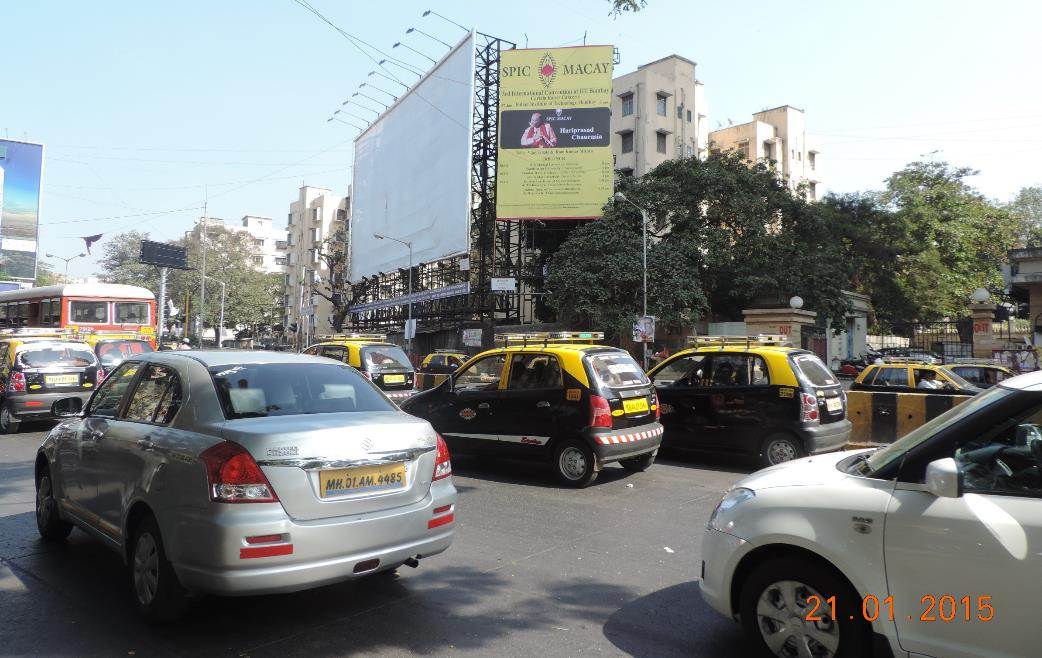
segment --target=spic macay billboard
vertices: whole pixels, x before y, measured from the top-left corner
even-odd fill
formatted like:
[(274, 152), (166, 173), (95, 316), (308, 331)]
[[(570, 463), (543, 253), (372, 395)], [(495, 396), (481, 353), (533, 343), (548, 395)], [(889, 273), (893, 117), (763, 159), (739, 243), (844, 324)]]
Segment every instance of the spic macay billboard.
[(496, 203), (498, 220), (597, 219), (613, 191), (613, 167), (610, 142), (610, 107), (613, 66), (613, 46), (585, 46), (569, 48), (508, 50), (501, 53), (499, 101), (499, 140)]

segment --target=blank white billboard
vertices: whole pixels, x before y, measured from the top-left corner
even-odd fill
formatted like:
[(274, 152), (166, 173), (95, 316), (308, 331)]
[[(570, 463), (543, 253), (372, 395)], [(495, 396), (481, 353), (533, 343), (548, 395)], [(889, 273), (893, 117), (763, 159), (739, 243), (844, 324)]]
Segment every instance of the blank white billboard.
[(349, 237), (350, 244), (349, 279), (354, 282), (380, 272), (389, 273), (409, 266), (409, 251), (402, 243), (374, 238), (375, 233), (412, 243), (414, 265), (469, 252), (472, 117), (474, 97), (474, 36), (472, 32), (355, 140), (353, 191)]

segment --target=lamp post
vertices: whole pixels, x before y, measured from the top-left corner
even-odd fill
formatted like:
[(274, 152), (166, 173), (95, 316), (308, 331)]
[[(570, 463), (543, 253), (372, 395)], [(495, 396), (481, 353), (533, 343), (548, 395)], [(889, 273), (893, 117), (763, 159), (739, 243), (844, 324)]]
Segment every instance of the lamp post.
[(50, 258), (55, 258), (61, 260), (65, 262), (65, 275), (66, 281), (68, 278), (68, 273), (69, 263), (73, 260), (77, 258), (84, 257), (88, 254), (84, 253), (80, 253), (76, 255), (68, 257), (64, 257), (47, 253), (46, 252), (45, 257)]
[(385, 109), (383, 110), (387, 110), (389, 106), (377, 99), (373, 97), (363, 93), (359, 92), (354, 92), (351, 97), (361, 96), (379, 105)]
[(379, 66), (383, 66), (386, 64), (393, 64), (399, 68), (409, 73), (422, 77), (422, 73), (418, 72), (415, 67), (400, 60), (393, 58), (380, 60), (378, 63)]
[(432, 10), (427, 10), (423, 12), (422, 16), (425, 17), (432, 14), (460, 28), (469, 33), (471, 30), (448, 18)]
[(394, 95), (394, 94), (376, 86), (373, 84), (364, 82), (359, 84), (359, 88), (370, 88), (374, 90), (378, 91), (391, 97), (394, 101), (398, 101), (398, 96)]
[(415, 32), (422, 35), (427, 37), (442, 44), (451, 49), (451, 45), (417, 28), (411, 27), (407, 29), (406, 34), (409, 34)]
[[(643, 255), (643, 293), (642, 320), (647, 317), (647, 235), (648, 215), (646, 210), (631, 201), (621, 192), (616, 192), (614, 196), (616, 201), (628, 203), (635, 208), (641, 213), (642, 221)], [(644, 341), (642, 354), (643, 358), (643, 366), (646, 372), (648, 365), (647, 343)]]
[[(373, 233), (374, 238), (382, 240), (386, 239), (394, 241), (404, 245), (408, 248), (409, 254), (409, 261), (407, 296), (409, 300), (407, 304), (408, 310), (408, 325), (412, 325), (412, 303), (411, 299), (412, 289), (413, 248), (411, 241), (406, 241), (377, 233)], [(407, 341), (407, 349), (411, 359), (412, 351), (411, 353), (412, 337), (406, 339)]]
[(398, 80), (374, 70), (369, 72), (367, 77), (372, 77), (373, 75), (377, 75), (397, 84), (408, 90), (409, 86)]
[(215, 282), (219, 283), (221, 287), (221, 292), (220, 309), (218, 325), (215, 332), (216, 345), (217, 349), (222, 349), (223, 335), (223, 328), (225, 312), (226, 288), (225, 282), (224, 282), (213, 277), (204, 275), (204, 279), (208, 279)]
[(425, 54), (401, 42), (396, 42), (391, 48), (396, 48), (400, 46), (405, 48), (431, 61), (432, 63), (436, 63), (436, 60)]

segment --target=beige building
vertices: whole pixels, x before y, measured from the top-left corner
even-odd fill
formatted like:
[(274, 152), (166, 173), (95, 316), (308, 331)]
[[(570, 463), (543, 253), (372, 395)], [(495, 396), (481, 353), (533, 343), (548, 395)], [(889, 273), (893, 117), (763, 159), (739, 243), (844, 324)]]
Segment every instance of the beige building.
[(729, 126), (709, 133), (709, 147), (712, 152), (735, 150), (751, 161), (767, 160), (774, 162), (779, 173), (794, 190), (802, 184), (806, 184), (806, 192), (808, 200), (820, 200), (824, 194), (822, 179), (820, 151), (815, 138), (807, 134), (805, 114), (803, 110), (787, 105), (755, 113), (751, 122)]
[(253, 265), (258, 271), (266, 273), (285, 273), (287, 269), (287, 234), (285, 229), (280, 229), (273, 226), (273, 219), (264, 217), (247, 215), (236, 223), (213, 217), (200, 218), (191, 231), (186, 232), (186, 236), (198, 236), (204, 221), (213, 235), (213, 229), (218, 228), (234, 233), (246, 234), (254, 249), (252, 257)]
[(709, 142), (707, 118), (708, 110), (703, 84), (696, 79), (696, 63), (677, 55), (670, 56), (639, 66), (637, 70), (613, 79), (611, 112), (613, 129), (612, 148), (616, 170), (640, 177), (666, 160), (678, 157), (706, 157)]
[(344, 276), (345, 272), (330, 272), (325, 261), (321, 256), (324, 250), (346, 249), (346, 230), (350, 207), (350, 196), (342, 196), (324, 188), (304, 186), (299, 189), (298, 199), (291, 203), (287, 221), (288, 243), (288, 266), (284, 303), (286, 310), (285, 326), (297, 325), (296, 339), (303, 346), (311, 343), (317, 334), (331, 333), (332, 304), (313, 291), (334, 276)]

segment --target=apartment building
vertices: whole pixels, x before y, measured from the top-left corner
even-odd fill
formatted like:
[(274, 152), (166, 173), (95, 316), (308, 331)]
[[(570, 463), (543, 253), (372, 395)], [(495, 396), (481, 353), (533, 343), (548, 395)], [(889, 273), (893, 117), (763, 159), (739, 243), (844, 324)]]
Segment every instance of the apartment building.
[(795, 190), (804, 184), (808, 200), (820, 200), (825, 192), (822, 179), (820, 150), (816, 138), (807, 134), (805, 111), (791, 106), (785, 105), (755, 113), (752, 121), (709, 132), (710, 150), (714, 152), (736, 151), (752, 162), (763, 160), (773, 162), (780, 176)]
[(347, 196), (336, 194), (329, 189), (307, 186), (299, 188), (298, 199), (291, 203), (287, 221), (288, 238), (286, 288), (284, 299), (286, 314), (285, 327), (297, 326), (296, 339), (303, 347), (312, 342), (316, 335), (332, 331), (331, 318), (333, 311), (332, 303), (313, 291), (333, 277), (344, 277), (344, 272), (331, 272), (321, 254), (329, 250), (346, 249), (347, 222), (350, 210), (350, 189)]
[(208, 235), (213, 235), (215, 227), (234, 233), (244, 234), (253, 246), (252, 263), (259, 272), (284, 274), (287, 270), (287, 230), (274, 227), (272, 218), (247, 215), (236, 222), (231, 222), (215, 217), (200, 218), (190, 232), (186, 232), (186, 237), (192, 236), (198, 237), (205, 222), (209, 230)]
[(675, 54), (641, 66), (635, 71), (613, 79), (612, 102), (612, 149), (616, 170), (629, 175), (641, 176), (668, 159), (679, 157), (706, 157), (709, 141), (707, 117), (708, 109), (703, 84), (697, 80), (695, 62)]

